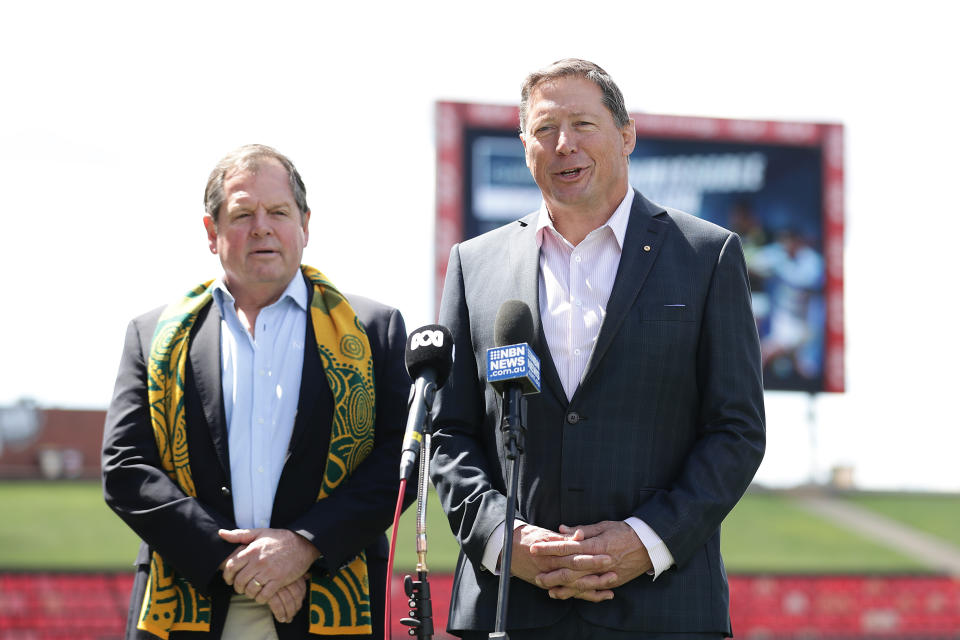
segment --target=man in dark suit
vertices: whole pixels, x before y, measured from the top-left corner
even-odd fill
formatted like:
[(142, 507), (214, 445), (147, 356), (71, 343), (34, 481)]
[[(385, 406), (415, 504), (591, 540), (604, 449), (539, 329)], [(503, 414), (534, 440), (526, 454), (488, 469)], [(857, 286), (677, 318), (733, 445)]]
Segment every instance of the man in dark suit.
[(453, 332), (457, 355), (452, 375), (439, 397), (432, 476), (461, 548), (451, 603), (449, 630), (468, 638), (483, 638), (494, 628), (507, 487), (506, 464), (499, 427), (501, 400), (485, 381), (485, 352), (494, 345), (494, 322), (501, 303), (511, 298), (527, 302), (534, 317), (533, 351), (541, 357), (542, 392), (529, 397), (512, 552), (512, 576), (507, 625), (511, 640), (531, 638), (717, 638), (731, 634), (728, 588), (720, 551), (720, 523), (745, 491), (761, 461), (765, 442), (760, 357), (741, 245), (736, 234), (687, 214), (653, 204), (628, 186), (628, 160), (637, 136), (620, 92), (607, 73), (593, 63), (568, 58), (530, 75), (523, 85), (520, 109), (521, 136), (528, 166), (544, 197), (541, 211), (452, 248), (439, 320)]
[(106, 419), (103, 452), (103, 480), (106, 502), (142, 539), (126, 637), (227, 637), (236, 638), (382, 637), (386, 552), (385, 529), (390, 525), (398, 483), (396, 474), (409, 381), (402, 362), (406, 333), (400, 312), (360, 296), (343, 296), (320, 272), (300, 264), (310, 216), (304, 185), (291, 161), (268, 146), (248, 145), (226, 156), (211, 173), (205, 195), (209, 249), (221, 258), (223, 277), (196, 287), (183, 299), (133, 320), (128, 329), (114, 394)]

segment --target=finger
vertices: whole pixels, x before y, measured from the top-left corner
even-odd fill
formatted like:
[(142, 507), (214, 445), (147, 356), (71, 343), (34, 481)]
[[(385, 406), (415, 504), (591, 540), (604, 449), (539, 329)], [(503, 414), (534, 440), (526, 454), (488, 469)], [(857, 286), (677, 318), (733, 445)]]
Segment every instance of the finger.
[(551, 599), (566, 600), (575, 597), (578, 593), (576, 590), (570, 587), (554, 587), (549, 590), (548, 594)]
[(295, 612), (293, 598), (288, 586), (278, 591), (269, 601), (270, 608), (277, 620), (282, 623), (290, 622)]
[(280, 622), (291, 622), (302, 606), (307, 589), (308, 580), (303, 579), (299, 579), (279, 590), (274, 599), (281, 598), (283, 603), (285, 619)]
[(590, 574), (576, 580), (571, 586), (581, 591), (598, 591), (611, 588), (616, 585), (618, 578), (618, 573), (610, 571), (603, 574)]
[(543, 573), (564, 568), (572, 569), (580, 572), (599, 573), (613, 568), (614, 560), (612, 556), (601, 554), (574, 554), (559, 556), (546, 556), (538, 558), (536, 563)]
[(531, 555), (542, 556), (567, 556), (577, 554), (591, 553), (592, 549), (589, 542), (577, 539), (570, 538), (565, 540), (542, 541), (533, 543), (530, 547), (530, 551)]
[(531, 556), (565, 556), (584, 552), (579, 542), (557, 541), (550, 541), (548, 542), (538, 542), (530, 545), (529, 552)]
[(235, 592), (242, 595), (247, 595), (248, 597), (255, 598), (256, 594), (262, 587), (262, 581), (260, 581), (260, 587), (254, 584), (252, 579), (256, 578), (256, 573), (253, 567), (248, 564), (235, 575), (233, 584)]
[(260, 582), (263, 586), (258, 593), (255, 599), (260, 604), (267, 604), (280, 590), (279, 583), (275, 580), (268, 581), (260, 580)]
[(237, 574), (246, 566), (248, 559), (240, 553), (247, 547), (241, 547), (231, 554), (224, 563), (223, 576), (224, 581), (229, 585), (234, 585)]
[(582, 528), (569, 526), (561, 524), (559, 527), (558, 532), (563, 535), (564, 539), (574, 541), (580, 541), (586, 539)]
[(564, 541), (538, 542), (531, 546), (531, 555), (538, 556), (592, 556), (605, 555), (605, 549), (597, 538), (584, 541)]
[(280, 594), (279, 593), (268, 603), (271, 613), (277, 622), (283, 623), (287, 621), (287, 613), (284, 604), (280, 598)]
[(568, 567), (580, 571), (598, 572), (610, 569), (613, 565), (614, 560), (611, 556), (603, 554), (578, 554), (565, 557)]
[(304, 597), (309, 589), (309, 578), (303, 580), (299, 580), (288, 586), (288, 588), (292, 595), (292, 607), (290, 611), (291, 618), (297, 614), (305, 601), (305, 597)]
[(586, 575), (586, 572), (581, 572), (566, 568), (562, 568), (557, 570), (538, 574), (535, 579), (537, 586), (547, 589), (557, 586), (572, 586), (579, 579)]
[(550, 598), (564, 600), (573, 598), (596, 602), (612, 599), (614, 596), (613, 590), (590, 590), (582, 591), (572, 587), (556, 587), (549, 590), (548, 594)]
[(257, 597), (264, 589), (265, 584), (255, 577), (248, 580), (243, 591), (246, 596), (259, 602)]
[(613, 599), (614, 595), (614, 592), (610, 590), (602, 590), (600, 591), (584, 591), (574, 596), (575, 598), (594, 602), (601, 602), (601, 601)]
[(223, 539), (228, 542), (239, 544), (248, 544), (257, 538), (255, 531), (257, 530), (243, 529), (236, 529), (232, 530), (220, 529), (217, 534)]
[(583, 540), (600, 535), (607, 530), (607, 528), (604, 523), (596, 523), (598, 524), (582, 525), (578, 525), (570, 527), (561, 524), (561, 533), (565, 533), (568, 535), (581, 535)]

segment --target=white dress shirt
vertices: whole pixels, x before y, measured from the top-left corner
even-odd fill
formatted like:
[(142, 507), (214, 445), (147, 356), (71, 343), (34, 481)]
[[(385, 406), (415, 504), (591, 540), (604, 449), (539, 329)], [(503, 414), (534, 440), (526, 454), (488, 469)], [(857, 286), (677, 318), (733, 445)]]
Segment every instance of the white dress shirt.
[(308, 303), (306, 283), (298, 271), (278, 300), (258, 312), (253, 337), (240, 321), (235, 306), (235, 300), (221, 279), (215, 283), (213, 295), (221, 314), (221, 358), (222, 388), (228, 435), (232, 496), (237, 526), (242, 528), (269, 527), (276, 490), (285, 460), (297, 410), (301, 384)]
[[(625, 197), (606, 223), (591, 232), (575, 247), (555, 229), (545, 203), (541, 206), (536, 228), (536, 240), (540, 249), (539, 266), (539, 311), (546, 341), (568, 400), (572, 398), (579, 385), (596, 342), (617, 273), (634, 193), (629, 187)], [(634, 530), (650, 555), (653, 566), (654, 579), (675, 562), (662, 539), (645, 523), (634, 516), (625, 520)], [(503, 542), (504, 525), (500, 525), (488, 541), (482, 562), (487, 569), (495, 572)], [(514, 528), (525, 524), (518, 520)]]

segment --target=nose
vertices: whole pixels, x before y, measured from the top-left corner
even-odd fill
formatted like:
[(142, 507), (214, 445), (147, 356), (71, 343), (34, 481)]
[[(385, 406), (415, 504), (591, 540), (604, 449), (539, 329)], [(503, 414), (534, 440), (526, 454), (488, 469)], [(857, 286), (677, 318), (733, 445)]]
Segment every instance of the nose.
[(572, 131), (565, 127), (560, 129), (558, 134), (556, 152), (560, 155), (568, 155), (577, 151), (576, 138)]
[(269, 224), (269, 215), (265, 208), (261, 206), (254, 211), (253, 218), (254, 223), (251, 232), (256, 237), (262, 237), (272, 235), (272, 230)]

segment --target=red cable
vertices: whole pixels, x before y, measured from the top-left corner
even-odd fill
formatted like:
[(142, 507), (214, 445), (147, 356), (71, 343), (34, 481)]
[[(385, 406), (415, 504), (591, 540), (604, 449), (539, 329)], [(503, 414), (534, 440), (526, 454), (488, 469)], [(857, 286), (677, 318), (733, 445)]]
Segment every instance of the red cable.
[(384, 640), (390, 640), (391, 636), (391, 593), (392, 575), (397, 533), (407, 481), (407, 479), (401, 479), (399, 492), (393, 522), (391, 541), (389, 549), (386, 582), (386, 587), (384, 629)]

